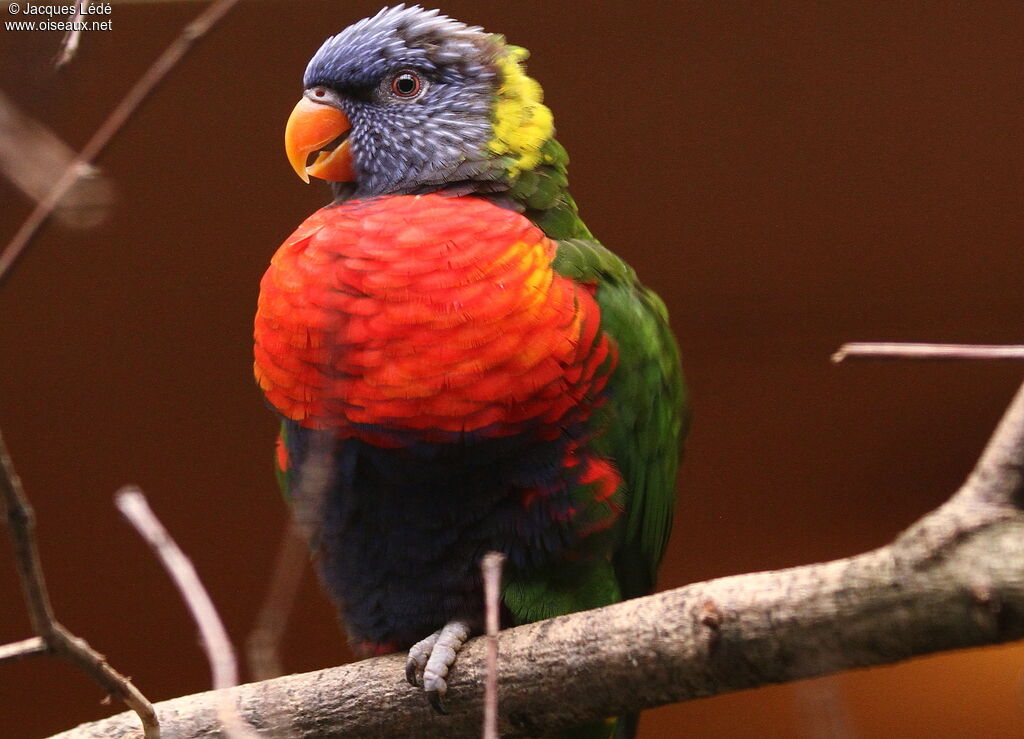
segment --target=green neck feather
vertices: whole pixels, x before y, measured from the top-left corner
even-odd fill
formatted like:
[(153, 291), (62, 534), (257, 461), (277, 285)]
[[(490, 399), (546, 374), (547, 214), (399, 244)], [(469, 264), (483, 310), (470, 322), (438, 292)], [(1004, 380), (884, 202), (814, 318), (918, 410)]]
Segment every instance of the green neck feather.
[(578, 216), (576, 204), (569, 193), (567, 173), (568, 155), (555, 138), (552, 112), (542, 101), (542, 87), (526, 73), (523, 62), (528, 56), (527, 50), (520, 47), (504, 44), (503, 39), (496, 37), (500, 51), (495, 63), (501, 77), (494, 108), (493, 137), (487, 146), (502, 170), (503, 178), (509, 185), (508, 196), (524, 208), (524, 213), (552, 239), (589, 238), (591, 234)]

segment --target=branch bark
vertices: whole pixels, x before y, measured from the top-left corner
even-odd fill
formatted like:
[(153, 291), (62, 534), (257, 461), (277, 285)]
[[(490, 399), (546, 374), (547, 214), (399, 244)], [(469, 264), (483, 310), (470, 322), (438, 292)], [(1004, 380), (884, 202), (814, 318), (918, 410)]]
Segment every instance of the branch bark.
[[(717, 579), (599, 609), (507, 630), (499, 635), (500, 732), (506, 736), (528, 735), (663, 704), (902, 660), (939, 651), (1024, 639), (1024, 387), (1020, 389), (971, 475), (954, 497), (881, 549), (832, 562)], [(260, 731), (298, 737), (363, 736), (477, 736), (484, 702), (485, 639), (469, 642), (450, 673), (448, 701), (451, 714), (443, 717), (430, 711), (421, 693), (404, 683), (404, 656), (390, 655), (336, 668), (240, 686), (230, 691), (243, 717)], [(218, 736), (216, 691), (161, 702), (156, 709), (168, 733), (179, 737)], [(137, 719), (127, 713), (57, 735), (64, 738), (125, 737), (137, 731)]]

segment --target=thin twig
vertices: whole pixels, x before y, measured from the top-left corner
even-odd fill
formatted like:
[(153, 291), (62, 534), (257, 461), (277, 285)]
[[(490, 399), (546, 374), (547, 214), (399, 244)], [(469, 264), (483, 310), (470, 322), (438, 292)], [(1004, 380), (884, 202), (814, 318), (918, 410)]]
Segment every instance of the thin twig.
[(15, 551), (15, 558), (33, 630), (39, 636), (49, 643), (53, 634), (54, 617), (46, 586), (35, 539), (35, 519), (34, 512), (24, 492), (20, 478), (17, 474), (1, 433), (0, 436), (0, 479), (7, 511), (7, 517)]
[(85, 11), (91, 3), (91, 0), (78, 0), (74, 6), (76, 9), (69, 19), (72, 24), (72, 30), (67, 31), (64, 37), (57, 57), (55, 61), (55, 68), (60, 69), (72, 60), (76, 54), (80, 43), (81, 31), (77, 24), (82, 21)]
[(483, 577), (485, 601), (487, 647), (486, 654), (485, 699), (484, 704), (483, 739), (497, 739), (498, 735), (497, 721), (498, 717), (498, 645), (497, 635), (500, 627), (500, 586), (502, 569), (505, 558), (501, 553), (492, 551), (486, 554), (481, 561), (481, 568)]
[(53, 627), (53, 640), (51, 644), (54, 651), (62, 656), (90, 676), (109, 694), (119, 699), (131, 708), (138, 716), (142, 723), (145, 739), (158, 739), (161, 735), (160, 725), (153, 706), (135, 686), (128, 677), (122, 675), (107, 663), (105, 656), (96, 651), (83, 639), (69, 632), (60, 623), (54, 622)]
[(35, 538), (35, 522), (34, 513), (25, 493), (1, 434), (0, 435), (0, 481), (15, 553), (15, 558), (33, 628), (40, 640), (46, 645), (46, 649), (34, 650), (35, 654), (54, 653), (70, 661), (100, 684), (107, 693), (120, 699), (139, 716), (147, 739), (160, 739), (159, 723), (152, 705), (130, 681), (107, 664), (105, 657), (94, 650), (86, 642), (67, 631), (54, 617), (44, 578)]
[[(202, 643), (211, 667), (213, 688), (218, 691), (238, 685), (238, 673), (234, 650), (218, 613), (191, 562), (177, 545), (152, 511), (140, 489), (125, 487), (114, 496), (117, 507), (154, 551), (177, 587), (200, 631)], [(255, 737), (254, 733), (246, 727), (239, 714), (230, 693), (225, 692), (219, 704), (219, 711), (225, 734), (231, 737)]]
[[(0, 173), (36, 203), (48, 194), (54, 182), (75, 159), (76, 152), (49, 128), (22, 110), (0, 90)], [(52, 216), (63, 225), (74, 228), (89, 228), (100, 224), (110, 213), (114, 199), (114, 188), (110, 180), (97, 169), (89, 167), (63, 197)]]
[(26, 658), (50, 653), (50, 650), (45, 641), (40, 637), (34, 637), (0, 646), (0, 663), (11, 661), (16, 661)]
[(295, 523), (289, 518), (275, 561), (271, 582), (253, 628), (247, 640), (247, 654), (251, 679), (259, 681), (280, 676), (283, 672), (280, 656), (280, 643), (292, 610), (308, 559), (308, 548)]
[(38, 230), (48, 219), (65, 194), (123, 126), (143, 101), (175, 66), (197, 40), (204, 36), (239, 0), (214, 0), (195, 20), (188, 24), (134, 85), (101, 125), (71, 163), (57, 180), (50, 191), (38, 204), (0, 254), (0, 286), (9, 273)]
[(836, 363), (855, 358), (957, 360), (973, 359), (996, 360), (1024, 360), (1024, 345), (982, 345), (960, 344), (903, 343), (868, 342), (845, 343), (832, 355), (831, 360)]

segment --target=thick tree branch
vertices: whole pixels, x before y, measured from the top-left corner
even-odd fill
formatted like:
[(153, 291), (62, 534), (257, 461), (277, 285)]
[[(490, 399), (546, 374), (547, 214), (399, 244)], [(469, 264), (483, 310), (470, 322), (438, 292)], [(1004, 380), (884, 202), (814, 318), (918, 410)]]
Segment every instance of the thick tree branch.
[[(939, 651), (1024, 639), (1024, 390), (1022, 386), (965, 485), (945, 504), (919, 521), (889, 545), (861, 555), (822, 564), (722, 578), (591, 611), (515, 628), (500, 634), (500, 731), (505, 735), (530, 734), (667, 703), (897, 661)], [(404, 657), (393, 655), (326, 670), (241, 686), (230, 691), (243, 717), (259, 730), (299, 737), (354, 736), (477, 736), (484, 701), (485, 639), (469, 643), (450, 674), (448, 701), (452, 715), (438, 716), (428, 708), (420, 692), (404, 683)], [(158, 704), (157, 710), (169, 733), (183, 737), (216, 736), (218, 694), (204, 693)], [(124, 714), (59, 735), (66, 738), (130, 736), (136, 720)]]

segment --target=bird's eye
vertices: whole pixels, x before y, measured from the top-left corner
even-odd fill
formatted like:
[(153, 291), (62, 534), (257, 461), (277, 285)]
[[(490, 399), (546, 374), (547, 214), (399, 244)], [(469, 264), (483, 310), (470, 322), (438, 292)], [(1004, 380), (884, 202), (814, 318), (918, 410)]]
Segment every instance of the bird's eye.
[(394, 95), (401, 98), (412, 98), (419, 94), (422, 88), (422, 82), (419, 76), (411, 72), (402, 72), (394, 77), (391, 84), (391, 90)]

